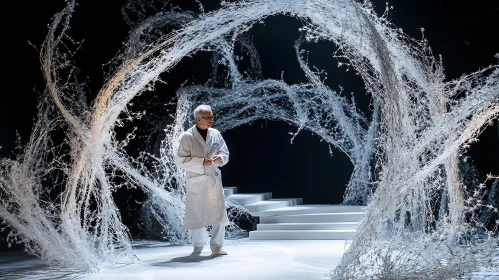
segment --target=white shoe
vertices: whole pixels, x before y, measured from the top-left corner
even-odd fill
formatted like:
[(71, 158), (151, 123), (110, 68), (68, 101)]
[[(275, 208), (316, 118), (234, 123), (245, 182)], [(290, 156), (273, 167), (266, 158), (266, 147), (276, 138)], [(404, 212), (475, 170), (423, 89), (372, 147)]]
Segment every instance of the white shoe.
[(190, 254), (193, 255), (200, 255), (203, 249), (203, 247), (194, 247), (194, 249), (192, 253)]
[(216, 251), (212, 251), (212, 255), (214, 256), (218, 256), (227, 255), (227, 252), (225, 251), (220, 250)]

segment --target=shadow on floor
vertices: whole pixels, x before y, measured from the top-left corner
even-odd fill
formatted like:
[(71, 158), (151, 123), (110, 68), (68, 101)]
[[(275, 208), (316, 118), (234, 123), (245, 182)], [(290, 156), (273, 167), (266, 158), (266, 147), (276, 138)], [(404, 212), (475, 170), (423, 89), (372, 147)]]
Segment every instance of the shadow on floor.
[(178, 247), (182, 245), (172, 244), (170, 242), (152, 241), (135, 241), (132, 245), (132, 246), (134, 250), (148, 248), (168, 247)]
[(161, 262), (150, 264), (153, 266), (159, 266), (163, 267), (178, 266), (179, 263), (189, 264), (193, 264), (200, 263), (204, 261), (211, 260), (216, 258), (220, 256), (210, 255), (202, 255), (193, 254), (189, 255), (180, 257), (177, 257), (165, 262)]

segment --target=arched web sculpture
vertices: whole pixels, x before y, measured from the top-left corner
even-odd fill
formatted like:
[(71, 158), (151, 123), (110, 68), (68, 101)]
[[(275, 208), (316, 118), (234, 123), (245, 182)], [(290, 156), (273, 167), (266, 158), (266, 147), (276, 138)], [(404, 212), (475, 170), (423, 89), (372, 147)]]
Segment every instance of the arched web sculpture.
[[(12, 234), (25, 244), (28, 250), (48, 262), (93, 271), (115, 263), (133, 261), (130, 238), (112, 198), (112, 192), (119, 187), (139, 187), (147, 194), (149, 213), (163, 225), (165, 235), (172, 241), (183, 243), (189, 238), (180, 224), (183, 214), (184, 178), (172, 161), (181, 134), (187, 125), (193, 103), (210, 102), (222, 118), (217, 123), (223, 131), (259, 118), (278, 119), (314, 133), (349, 156), (355, 168), (345, 196), (345, 203), (369, 203), (366, 215), (340, 265), (330, 274), (335, 279), (355, 279), (366, 277), (397, 279), (420, 277), (446, 279), (473, 272), (480, 261), (497, 259), (497, 220), (492, 231), (479, 223), (479, 213), (498, 210), (482, 202), (485, 185), (464, 187), (459, 176), (458, 155), (499, 113), (499, 67), (493, 66), (452, 81), (445, 81), (441, 62), (435, 59), (425, 41), (413, 40), (375, 14), (369, 2), (310, 0), (285, 0), (265, 1), (253, 0), (224, 5), (220, 10), (198, 16), (192, 13), (159, 13), (145, 20), (133, 31), (120, 56), (114, 61), (115, 69), (90, 106), (84, 98), (83, 88), (77, 83), (70, 60), (71, 53), (65, 49), (69, 40), (66, 33), (75, 3), (71, 2), (54, 20), (41, 53), (43, 72), (47, 85), (47, 99), (41, 102), (39, 116), (30, 142), (17, 160), (3, 160), (0, 180), (1, 200), (0, 217), (13, 229)], [(307, 41), (326, 40), (337, 44), (339, 56), (363, 78), (367, 92), (376, 100), (372, 118), (360, 113), (351, 102), (325, 86), (317, 73), (311, 71), (300, 48), (301, 40), (296, 43), (297, 58), (309, 83), (290, 86), (282, 81), (244, 78), (238, 71), (232, 45), (254, 24), (266, 17), (282, 13), (304, 20), (303, 32)], [(159, 158), (147, 154), (137, 160), (129, 157), (123, 148), (133, 135), (119, 141), (114, 128), (142, 115), (127, 107), (134, 97), (152, 88), (161, 72), (168, 71), (184, 57), (200, 50), (212, 50), (222, 57), (228, 72), (227, 88), (215, 88), (199, 85), (179, 89), (174, 122), (166, 127)], [(49, 134), (62, 129), (67, 135), (64, 144), (53, 145)], [(184, 25), (167, 35), (155, 28), (170, 23)], [(49, 178), (64, 191), (55, 197), (44, 181)], [(244, 42), (255, 66), (258, 60), (250, 45)], [(378, 174), (370, 169), (372, 159), (376, 161)], [(232, 225), (231, 233), (238, 235), (237, 227)], [(232, 204), (237, 214), (240, 208)]]

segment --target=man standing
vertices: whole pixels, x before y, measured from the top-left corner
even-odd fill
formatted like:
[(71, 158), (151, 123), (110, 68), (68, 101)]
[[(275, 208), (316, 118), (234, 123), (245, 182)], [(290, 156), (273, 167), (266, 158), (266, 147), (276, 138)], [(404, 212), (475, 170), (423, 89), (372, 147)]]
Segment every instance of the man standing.
[(176, 160), (177, 166), (186, 171), (186, 204), (184, 222), (185, 229), (191, 230), (191, 234), (194, 248), (193, 254), (200, 254), (205, 244), (205, 227), (212, 225), (212, 233), (210, 244), (212, 255), (227, 255), (222, 249), (225, 232), (225, 225), (228, 224), (228, 220), (219, 168), (227, 163), (229, 159), (229, 152), (224, 140), (219, 131), (210, 127), (213, 123), (213, 115), (210, 105), (200, 105), (193, 111), (196, 125), (186, 131), (181, 138)]

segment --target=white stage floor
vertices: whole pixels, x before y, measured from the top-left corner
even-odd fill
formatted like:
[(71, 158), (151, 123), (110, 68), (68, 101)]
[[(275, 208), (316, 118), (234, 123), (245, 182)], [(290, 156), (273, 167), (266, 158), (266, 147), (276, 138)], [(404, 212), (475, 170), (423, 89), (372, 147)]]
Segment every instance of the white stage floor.
[[(147, 280), (151, 279), (174, 280), (195, 280), (199, 279), (208, 280), (282, 280), (286, 279), (303, 280), (313, 279), (318, 280), (330, 279), (328, 275), (332, 269), (338, 265), (347, 247), (347, 241), (335, 240), (252, 240), (245, 238), (232, 241), (227, 240), (224, 248), (229, 254), (225, 256), (211, 257), (208, 245), (200, 256), (190, 256), (192, 249), (188, 246), (170, 246), (166, 243), (154, 242), (137, 242), (135, 253), (139, 259), (136, 263), (102, 271), (98, 273), (83, 275), (60, 270), (49, 267), (39, 260), (22, 252), (0, 252), (0, 279), (74, 279), (97, 280)], [(499, 279), (499, 272), (496, 266), (482, 269), (471, 277), (465, 279), (495, 280)]]
[(142, 279), (190, 280), (197, 279), (229, 279), (233, 280), (256, 279), (268, 280), (279, 279), (294, 279), (298, 280), (317, 279), (330, 279), (327, 275), (339, 262), (346, 248), (346, 241), (336, 240), (262, 240), (255, 241), (245, 238), (237, 240), (226, 240), (224, 250), (228, 252), (227, 256), (212, 257), (209, 247), (205, 245), (205, 249), (200, 256), (190, 256), (192, 248), (187, 246), (171, 247), (166, 243), (150, 242), (138, 242), (135, 252), (139, 259), (136, 263), (90, 275), (77, 275), (52, 269), (37, 259), (20, 254), (4, 253), (0, 254), (0, 279), (84, 279), (88, 280), (107, 279), (131, 280)]

